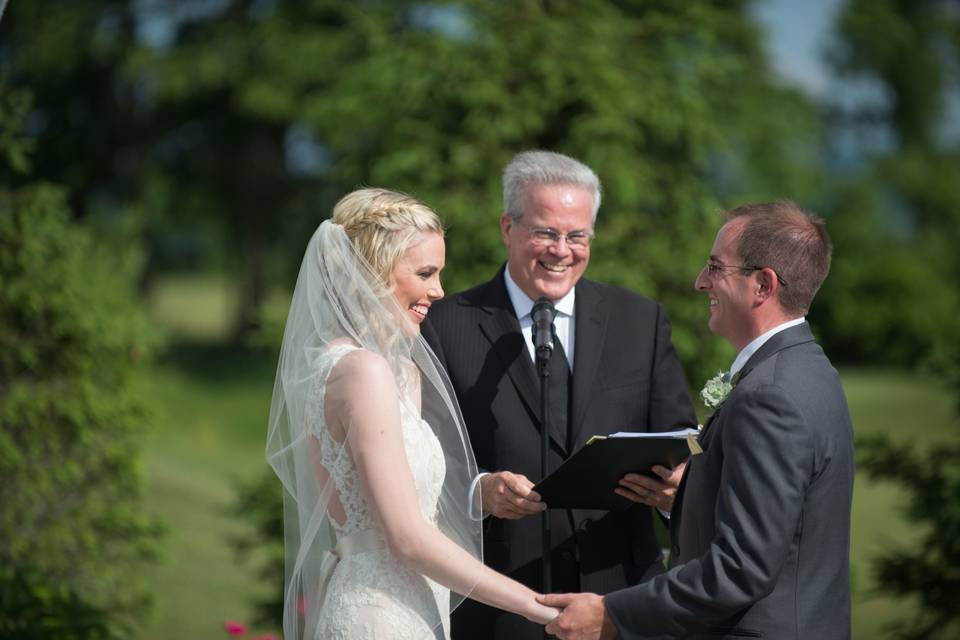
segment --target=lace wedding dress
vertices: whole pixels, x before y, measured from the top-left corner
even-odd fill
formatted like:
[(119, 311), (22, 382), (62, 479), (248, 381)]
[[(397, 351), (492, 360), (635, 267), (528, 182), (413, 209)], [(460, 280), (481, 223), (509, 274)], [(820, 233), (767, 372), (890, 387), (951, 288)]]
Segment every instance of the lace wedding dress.
[[(342, 509), (343, 522), (332, 516), (330, 520), (339, 541), (362, 535), (368, 539), (365, 549), (343, 556), (334, 569), (328, 585), (318, 626), (314, 634), (315, 640), (399, 640), (449, 637), (450, 594), (448, 590), (426, 577), (402, 565), (387, 548), (383, 533), (365, 497), (362, 483), (347, 447), (336, 441), (324, 424), (324, 403), (327, 377), (340, 359), (358, 347), (339, 343), (330, 347), (320, 360), (316, 385), (307, 402), (307, 425), (320, 444), (320, 461), (334, 483), (333, 503), (338, 502)], [(446, 469), (443, 450), (436, 436), (401, 388), (400, 399), (402, 439), (416, 486), (421, 513), (428, 521), (435, 522)], [(438, 628), (431, 628), (432, 621), (441, 620)]]
[[(395, 374), (403, 448), (414, 480), (418, 504), (411, 503), (409, 518), (422, 518), (482, 565), (482, 522), (473, 515), (471, 486), (478, 470), (451, 383), (422, 336), (409, 334), (401, 320), (408, 313), (360, 255), (342, 226), (327, 220), (320, 224), (307, 246), (288, 314), (272, 397), (265, 454), (284, 489), (284, 636), (287, 640), (352, 639), (401, 640), (411, 638), (434, 640), (448, 637), (450, 612), (474, 589), (469, 577), (461, 576), (457, 592), (451, 592), (400, 563), (389, 551), (378, 516), (367, 501), (364, 485), (347, 446), (350, 414), (378, 407), (349, 407), (356, 395), (373, 402), (384, 398), (384, 390), (351, 388), (351, 362), (340, 362), (345, 358), (381, 357)], [(347, 423), (326, 424), (325, 409)], [(372, 473), (398, 473), (378, 468)]]

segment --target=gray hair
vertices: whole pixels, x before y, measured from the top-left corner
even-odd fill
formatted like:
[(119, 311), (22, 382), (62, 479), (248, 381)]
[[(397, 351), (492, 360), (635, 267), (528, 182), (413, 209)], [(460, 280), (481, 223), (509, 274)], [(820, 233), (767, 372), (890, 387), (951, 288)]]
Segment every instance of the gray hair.
[(504, 212), (515, 222), (523, 216), (522, 201), (525, 189), (532, 185), (565, 185), (581, 187), (591, 192), (593, 196), (592, 222), (595, 222), (601, 201), (601, 188), (599, 179), (594, 171), (584, 164), (568, 156), (555, 152), (536, 150), (522, 152), (516, 155), (506, 167), (503, 173)]

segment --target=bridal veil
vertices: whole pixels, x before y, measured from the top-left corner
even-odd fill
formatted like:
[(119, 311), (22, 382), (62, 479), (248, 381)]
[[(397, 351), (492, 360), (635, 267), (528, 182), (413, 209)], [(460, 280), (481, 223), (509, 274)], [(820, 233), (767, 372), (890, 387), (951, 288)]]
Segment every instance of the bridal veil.
[[(400, 391), (421, 406), (421, 415), (442, 445), (446, 468), (435, 524), (448, 537), (482, 561), (481, 522), (471, 515), (470, 486), (478, 472), (467, 434), (450, 382), (422, 337), (403, 332), (404, 311), (395, 300), (388, 286), (377, 277), (340, 226), (328, 220), (322, 223), (311, 238), (302, 263), (287, 320), (273, 392), (266, 450), (267, 460), (284, 485), (285, 560), (284, 637), (288, 640), (310, 639), (320, 617), (337, 613), (323, 610), (324, 561), (337, 546), (336, 532), (331, 522), (331, 512), (337, 508), (336, 490), (329, 474), (318, 468), (316, 425), (307, 425), (309, 397), (316, 387), (320, 359), (331, 346), (346, 343), (380, 355), (389, 363)], [(337, 455), (349, 455), (347, 438), (340, 434)], [(450, 594), (451, 611), (469, 594)], [(441, 624), (442, 613), (426, 624), (435, 628)], [(370, 389), (371, 397), (389, 391)]]

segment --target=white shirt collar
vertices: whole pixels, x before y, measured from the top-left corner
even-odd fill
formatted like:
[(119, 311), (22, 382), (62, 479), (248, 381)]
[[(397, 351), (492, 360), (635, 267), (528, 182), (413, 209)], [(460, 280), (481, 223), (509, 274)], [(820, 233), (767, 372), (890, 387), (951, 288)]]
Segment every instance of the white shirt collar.
[[(525, 293), (524, 293), (511, 277), (509, 269), (509, 264), (507, 264), (504, 270), (504, 278), (507, 292), (518, 320), (530, 315), (535, 302)], [(571, 317), (573, 316), (575, 301), (575, 286), (564, 297), (553, 303), (557, 313)]]
[(800, 317), (783, 323), (769, 330), (753, 340), (742, 350), (737, 355), (729, 371), (730, 379), (739, 372), (754, 353), (773, 336), (782, 331), (805, 322), (805, 317)]

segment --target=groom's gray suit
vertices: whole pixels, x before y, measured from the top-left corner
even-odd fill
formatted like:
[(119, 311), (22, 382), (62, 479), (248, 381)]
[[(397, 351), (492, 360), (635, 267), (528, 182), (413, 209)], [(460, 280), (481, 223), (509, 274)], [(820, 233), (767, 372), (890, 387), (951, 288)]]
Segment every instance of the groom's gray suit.
[(605, 604), (621, 638), (766, 638), (778, 640), (825, 640), (850, 637), (849, 554), (850, 509), (854, 474), (852, 424), (838, 375), (804, 323), (774, 334), (746, 363), (732, 392), (706, 424), (700, 440), (704, 453), (691, 457), (674, 506), (671, 528), (673, 542), (671, 570), (647, 582), (607, 595)]

